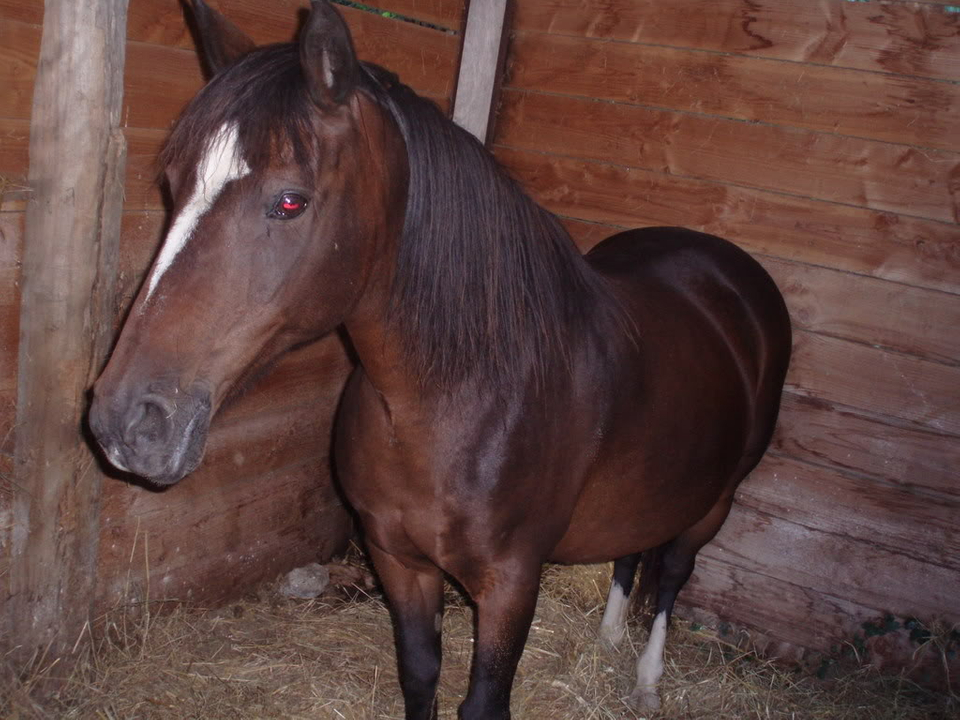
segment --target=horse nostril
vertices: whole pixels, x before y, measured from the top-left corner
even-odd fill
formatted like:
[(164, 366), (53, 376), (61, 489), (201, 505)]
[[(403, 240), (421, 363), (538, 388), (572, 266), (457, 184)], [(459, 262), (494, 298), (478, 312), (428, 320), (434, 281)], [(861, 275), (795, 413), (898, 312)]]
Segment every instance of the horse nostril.
[(149, 446), (163, 443), (168, 439), (173, 424), (171, 420), (176, 411), (176, 406), (168, 400), (158, 395), (151, 395), (146, 397), (132, 408), (127, 421), (124, 434), (124, 440), (129, 446), (134, 447), (144, 445)]

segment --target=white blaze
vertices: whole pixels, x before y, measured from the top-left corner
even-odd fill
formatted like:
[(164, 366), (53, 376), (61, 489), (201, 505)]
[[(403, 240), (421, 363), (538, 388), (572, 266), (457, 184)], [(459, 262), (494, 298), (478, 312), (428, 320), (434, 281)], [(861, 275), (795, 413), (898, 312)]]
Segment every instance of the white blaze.
[(201, 218), (208, 211), (227, 184), (248, 174), (252, 170), (239, 153), (239, 135), (236, 123), (225, 123), (210, 140), (197, 168), (195, 185), (191, 195), (169, 231), (154, 267), (148, 286), (147, 299), (152, 295), (159, 281), (192, 236)]

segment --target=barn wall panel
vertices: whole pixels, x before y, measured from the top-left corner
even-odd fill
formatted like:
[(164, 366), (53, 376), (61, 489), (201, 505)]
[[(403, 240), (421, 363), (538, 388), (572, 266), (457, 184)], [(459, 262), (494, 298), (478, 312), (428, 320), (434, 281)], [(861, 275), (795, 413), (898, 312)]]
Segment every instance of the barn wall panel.
[(874, 73), (807, 64), (800, 68), (795, 63), (658, 46), (608, 42), (542, 34), (519, 33), (513, 44), (513, 61), (507, 80), (512, 87), (667, 108), (677, 111), (707, 114), (747, 121), (788, 126), (930, 148), (960, 150), (960, 85), (883, 73)]
[(740, 120), (561, 96), (507, 90), (502, 101), (500, 144), (514, 148), (563, 155), (574, 146), (577, 157), (685, 177), (786, 193), (826, 201), (950, 222), (960, 218), (960, 187), (952, 180), (960, 176), (960, 153), (916, 148), (789, 127), (747, 123)]
[(544, 0), (518, 4), (516, 23), (518, 29), (564, 35), (657, 44), (708, 51), (949, 80), (960, 77), (960, 52), (955, 41), (960, 30), (960, 17), (933, 6), (912, 2), (858, 3), (834, 0), (813, 3), (808, 0), (780, 0), (774, 3), (757, 3), (744, 0), (677, 0), (667, 3), (651, 0), (618, 3), (614, 13), (605, 0)]
[(499, 160), (542, 204), (561, 216), (624, 228), (651, 225), (682, 225), (736, 239), (741, 246), (751, 252), (887, 279), (907, 285), (934, 288), (956, 295), (960, 273), (960, 254), (957, 225), (832, 203), (819, 202), (804, 197), (677, 176), (662, 172), (497, 146)]
[[(892, 612), (960, 621), (954, 595), (960, 492), (955, 460), (960, 456), (960, 347), (956, 330), (960, 321), (960, 113), (960, 16), (949, 3), (882, 2), (699, 0), (538, 0), (518, 4), (495, 138), (495, 152), (509, 172), (561, 219), (583, 250), (622, 229), (648, 225), (681, 225), (728, 237), (756, 256), (782, 288), (794, 323), (795, 352), (770, 453), (740, 490), (730, 521), (705, 551), (689, 588), (680, 596), (687, 613), (744, 628), (775, 654), (801, 657), (812, 650), (826, 656), (861, 629), (859, 624)], [(910, 643), (879, 643), (873, 659), (896, 668), (914, 664)]]

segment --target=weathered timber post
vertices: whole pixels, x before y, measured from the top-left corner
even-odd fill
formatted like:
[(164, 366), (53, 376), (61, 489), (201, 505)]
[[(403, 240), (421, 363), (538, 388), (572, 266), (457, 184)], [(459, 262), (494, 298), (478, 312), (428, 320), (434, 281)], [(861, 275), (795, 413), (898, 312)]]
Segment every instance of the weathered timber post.
[(21, 305), (10, 582), (11, 598), (3, 619), (9, 633), (4, 640), (24, 663), (40, 652), (57, 658), (73, 646), (90, 615), (96, 568), (100, 473), (82, 432), (87, 390), (101, 364), (112, 335), (117, 248), (122, 207), (125, 142), (119, 127), (123, 88), (127, 0), (46, 0), (39, 62), (35, 81), (30, 134), (29, 184), (33, 191), (27, 210), (22, 264)]
[(454, 100), (452, 117), (455, 122), (486, 144), (491, 138), (499, 84), (504, 64), (507, 33), (510, 19), (509, 0), (471, 0), (468, 5), (464, 26), (459, 72)]

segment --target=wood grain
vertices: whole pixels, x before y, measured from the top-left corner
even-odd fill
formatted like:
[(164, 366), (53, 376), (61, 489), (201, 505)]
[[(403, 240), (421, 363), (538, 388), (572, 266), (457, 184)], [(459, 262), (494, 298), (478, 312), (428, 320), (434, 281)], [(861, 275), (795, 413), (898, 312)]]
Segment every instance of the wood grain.
[[(841, 538), (848, 537), (934, 565), (960, 570), (960, 536), (957, 532), (957, 518), (960, 511), (960, 496), (940, 497), (915, 492), (911, 489), (777, 454), (766, 455), (758, 467), (738, 489), (737, 501), (740, 505)], [(952, 438), (954, 450), (960, 452), (960, 439)]]
[(351, 531), (350, 519), (330, 485), (324, 478), (325, 458), (306, 459), (266, 477), (249, 480), (221, 477), (205, 482), (192, 478), (161, 494), (133, 486), (108, 484), (104, 499), (104, 525), (101, 537), (97, 607), (100, 612), (130, 603), (171, 600), (216, 604), (237, 596), (264, 581), (309, 562), (324, 562), (344, 548)]
[(43, 18), (43, 3), (36, 0), (0, 0), (0, 18), (20, 21), (37, 25), (42, 24)]
[[(956, 603), (956, 575), (954, 570), (915, 558), (906, 547), (903, 552), (895, 552), (849, 535), (835, 535), (737, 503), (715, 539), (702, 550), (699, 557), (718, 560), (762, 576), (783, 580), (804, 588), (806, 592), (828, 598), (837, 598), (866, 607), (905, 616), (952, 618), (951, 623), (960, 620)], [(808, 630), (805, 645), (817, 647), (819, 633)], [(735, 608), (727, 607), (727, 617), (743, 617)], [(773, 633), (779, 629), (777, 622), (768, 627)]]
[(834, 0), (813, 3), (808, 0), (779, 0), (773, 3), (756, 3), (745, 0), (677, 0), (667, 3), (651, 0), (611, 3), (606, 0), (545, 0), (518, 3), (516, 28), (527, 31), (665, 45), (807, 63), (932, 78), (954, 81), (960, 76), (960, 16), (941, 7), (911, 3), (856, 3)]
[(36, 65), (40, 47), (41, 28), (37, 25), (13, 20), (0, 16), (0, 116), (5, 118), (30, 119)]
[(795, 128), (755, 124), (724, 118), (680, 113), (651, 108), (530, 92), (504, 91), (498, 119), (496, 143), (510, 147), (601, 161), (671, 174), (782, 192), (873, 209), (954, 222), (960, 219), (960, 153), (927, 150)]
[(795, 326), (811, 331), (855, 341), (953, 365), (960, 363), (960, 297), (945, 293), (773, 258), (759, 257), (760, 261), (772, 276), (786, 297), (792, 320)]
[(496, 147), (497, 158), (535, 197), (554, 213), (591, 222), (621, 226), (674, 225), (690, 227), (729, 238), (751, 252), (878, 277), (917, 286), (957, 293), (960, 274), (960, 231), (957, 226), (745, 188), (665, 175), (661, 173)]
[(465, 0), (377, 0), (372, 4), (377, 7), (443, 27), (458, 32), (462, 22)]
[(513, 42), (509, 74), (505, 86), (523, 89), (631, 103), (680, 111), (795, 127), (928, 148), (960, 150), (960, 85), (914, 78), (815, 65), (800, 65), (759, 58), (532, 33), (518, 33)]
[(19, 212), (25, 209), (27, 200), (30, 194), (27, 176), (28, 172), (29, 120), (0, 118), (0, 185), (0, 212)]
[(956, 462), (960, 448), (956, 437), (918, 428), (882, 421), (827, 402), (786, 392), (783, 397), (780, 415), (771, 447), (777, 452), (822, 465), (831, 466), (867, 476), (886, 483), (894, 483), (921, 495), (945, 495), (960, 499)]
[(918, 427), (953, 436), (960, 436), (960, 367), (944, 365), (835, 338), (831, 338), (800, 330), (795, 332), (793, 353), (786, 386), (798, 394), (861, 410), (867, 413), (895, 418)]
[(486, 144), (489, 138), (495, 106), (495, 97), (500, 75), (507, 28), (507, 0), (487, 0), (486, 2), (470, 4), (464, 32), (453, 117), (455, 122)]
[[(16, 395), (18, 354), (20, 302), (19, 288), (24, 216), (23, 212), (0, 212), (0, 454), (7, 450), (11, 457), (13, 452), (11, 430), (14, 423), (14, 404)], [(12, 477), (9, 473), (2, 477)]]
[[(836, 593), (814, 591), (802, 585), (765, 572), (746, 569), (717, 557), (700, 554), (693, 577), (678, 598), (678, 616), (693, 620), (709, 628), (717, 628), (722, 641), (759, 650), (763, 656), (800, 664), (811, 672), (817, 672), (828, 659), (837, 661), (856, 635), (863, 636), (863, 623), (879, 621), (889, 613), (887, 606), (875, 607), (853, 602)], [(928, 685), (934, 677), (946, 686), (942, 659), (933, 647), (920, 648), (909, 640), (907, 631), (866, 639), (867, 655), (863, 660), (871, 666), (885, 672), (903, 674)], [(948, 667), (952, 677), (960, 669), (960, 661), (953, 659)]]
[(50, 649), (52, 658), (68, 650), (91, 615), (95, 581), (100, 477), (81, 432), (87, 389), (102, 360), (100, 351), (112, 321), (103, 314), (112, 304), (113, 272), (122, 200), (119, 189), (124, 152), (123, 138), (118, 129), (121, 108), (126, 0), (102, 0), (80, 3), (64, 0), (47, 0), (31, 116), (29, 184), (33, 190), (28, 208), (23, 242), (15, 454), (12, 521), (20, 530), (11, 537), (10, 598), (3, 615), (10, 637), (17, 638), (19, 659), (26, 660), (38, 649)]

